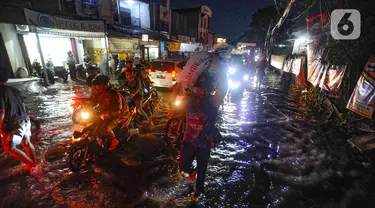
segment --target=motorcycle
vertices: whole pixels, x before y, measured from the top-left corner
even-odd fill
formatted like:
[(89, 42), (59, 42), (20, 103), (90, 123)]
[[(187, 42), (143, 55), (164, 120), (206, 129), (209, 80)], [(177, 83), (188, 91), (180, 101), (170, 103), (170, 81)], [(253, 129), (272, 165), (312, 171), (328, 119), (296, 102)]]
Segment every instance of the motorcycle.
[(173, 145), (176, 149), (180, 149), (180, 148), (185, 130), (186, 124), (186, 117), (185, 112), (183, 107), (183, 100), (184, 96), (177, 96), (177, 97), (174, 102), (175, 103), (171, 103), (169, 116), (170, 118), (167, 123), (164, 129), (164, 134), (163, 138), (165, 143), (169, 146), (173, 144)]
[(55, 75), (56, 76), (62, 79), (63, 79), (64, 82), (67, 82), (69, 74), (69, 69), (64, 67), (60, 67), (61, 66), (57, 67), (54, 67)]
[(81, 79), (86, 80), (87, 77), (86, 72), (87, 72), (84, 66), (82, 65), (84, 64), (76, 64), (76, 71), (77, 77)]
[[(99, 117), (100, 113), (94, 110), (94, 108), (85, 106), (86, 107), (81, 106), (82, 108), (79, 114), (75, 114), (76, 118), (73, 117), (74, 123), (72, 128), (74, 132), (72, 137), (72, 141), (67, 160), (69, 169), (74, 172), (90, 169), (92, 164), (99, 158), (100, 158), (105, 154), (110, 152), (108, 149), (112, 143), (99, 131), (108, 123)], [(133, 136), (138, 134), (138, 130), (134, 126), (133, 120), (137, 114), (136, 110), (133, 109), (127, 119), (123, 124), (120, 124), (113, 130), (120, 143), (119, 145), (125, 144), (131, 140)]]
[(228, 72), (228, 87), (229, 85), (228, 94), (231, 102), (235, 102), (241, 99), (242, 99), (243, 93), (245, 89), (249, 86), (250, 82), (250, 78), (249, 74), (245, 73), (243, 69), (241, 68), (233, 67), (229, 67)]

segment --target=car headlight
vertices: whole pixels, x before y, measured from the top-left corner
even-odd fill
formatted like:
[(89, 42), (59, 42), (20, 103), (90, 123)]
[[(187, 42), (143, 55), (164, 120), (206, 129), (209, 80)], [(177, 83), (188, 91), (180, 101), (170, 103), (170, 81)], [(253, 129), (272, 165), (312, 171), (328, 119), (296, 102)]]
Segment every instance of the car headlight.
[(231, 67), (230, 69), (229, 67), (228, 73), (231, 74), (235, 74), (236, 70), (236, 69)]
[(245, 79), (247, 81), (249, 78), (248, 74), (247, 76), (246, 74), (244, 77), (244, 81)]
[(85, 120), (89, 118), (90, 116), (91, 115), (87, 112), (81, 112), (81, 118)]

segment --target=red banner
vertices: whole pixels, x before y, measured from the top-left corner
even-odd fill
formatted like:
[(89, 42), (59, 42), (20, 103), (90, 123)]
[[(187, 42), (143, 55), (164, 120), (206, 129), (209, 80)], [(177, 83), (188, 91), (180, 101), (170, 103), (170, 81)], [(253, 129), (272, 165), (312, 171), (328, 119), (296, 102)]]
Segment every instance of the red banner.
[(321, 41), (326, 41), (329, 34), (329, 27), (330, 29), (328, 15), (325, 11), (325, 13), (319, 14), (312, 16), (307, 17), (306, 22), (307, 20), (308, 48), (308, 66), (310, 66), (315, 60), (321, 56), (321, 51), (318, 51), (318, 46), (324, 44), (321, 44)]

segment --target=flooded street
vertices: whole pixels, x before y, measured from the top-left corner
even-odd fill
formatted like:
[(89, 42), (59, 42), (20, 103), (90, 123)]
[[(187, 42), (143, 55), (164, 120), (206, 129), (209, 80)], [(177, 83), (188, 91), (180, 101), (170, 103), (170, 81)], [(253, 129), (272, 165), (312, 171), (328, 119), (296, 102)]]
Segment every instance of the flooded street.
[[(1, 150), (0, 155), (0, 207), (185, 207), (189, 206), (208, 207), (363, 207), (374, 202), (372, 171), (362, 165), (363, 159), (358, 152), (348, 145), (346, 131), (330, 123), (323, 123), (311, 115), (299, 92), (291, 91), (283, 87), (279, 76), (270, 73), (267, 86), (257, 90), (250, 88), (239, 103), (225, 102), (219, 116), (218, 127), (224, 139), (212, 151), (206, 179), (206, 193), (197, 205), (192, 205), (187, 193), (193, 191), (193, 185), (178, 173), (176, 150), (166, 146), (160, 139), (163, 127), (167, 120), (167, 109), (161, 103), (153, 119), (156, 128), (150, 133), (144, 134), (107, 157), (98, 161), (93, 171), (74, 175), (66, 166), (66, 157), (72, 134), (71, 128), (72, 124), (68, 109), (72, 97), (79, 94), (87, 94), (87, 88), (81, 83), (57, 83), (47, 89), (40, 86), (39, 82), (28, 82), (14, 85), (26, 96), (26, 107), (29, 114), (39, 117), (43, 129), (38, 136), (32, 140), (36, 148), (38, 165), (30, 176), (20, 175), (21, 165)], [(163, 92), (163, 98), (169, 98), (169, 92)]]

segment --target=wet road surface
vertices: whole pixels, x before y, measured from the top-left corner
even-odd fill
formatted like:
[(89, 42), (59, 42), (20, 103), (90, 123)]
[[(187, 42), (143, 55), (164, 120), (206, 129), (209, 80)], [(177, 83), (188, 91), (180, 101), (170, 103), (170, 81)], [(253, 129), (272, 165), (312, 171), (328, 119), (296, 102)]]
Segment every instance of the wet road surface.
[[(67, 167), (65, 160), (71, 137), (71, 118), (67, 115), (69, 103), (73, 95), (87, 93), (87, 89), (80, 83), (57, 83), (47, 89), (40, 86), (39, 82), (31, 82), (15, 85), (26, 97), (26, 107), (29, 113), (38, 116), (42, 123), (43, 131), (33, 141), (36, 147), (39, 164), (29, 177), (19, 174), (20, 165), (1, 150), (0, 155), (0, 207), (185, 207), (189, 206), (208, 207), (363, 207), (374, 202), (372, 172), (361, 165), (363, 158), (346, 143), (347, 137), (344, 130), (328, 123), (323, 123), (311, 116), (299, 93), (283, 89), (279, 76), (269, 74), (268, 87), (260, 90), (250, 89), (244, 93), (244, 98), (236, 103), (225, 102), (219, 117), (218, 126), (224, 138), (212, 152), (206, 179), (206, 192), (198, 204), (192, 204), (187, 194), (192, 190), (193, 186), (177, 172), (176, 151), (165, 146), (159, 138), (163, 126), (167, 120), (167, 110), (165, 106), (160, 105), (153, 119), (156, 126), (152, 132), (142, 135), (120, 150), (97, 162), (94, 171), (74, 175)], [(168, 97), (169, 93), (163, 92), (164, 97)]]

